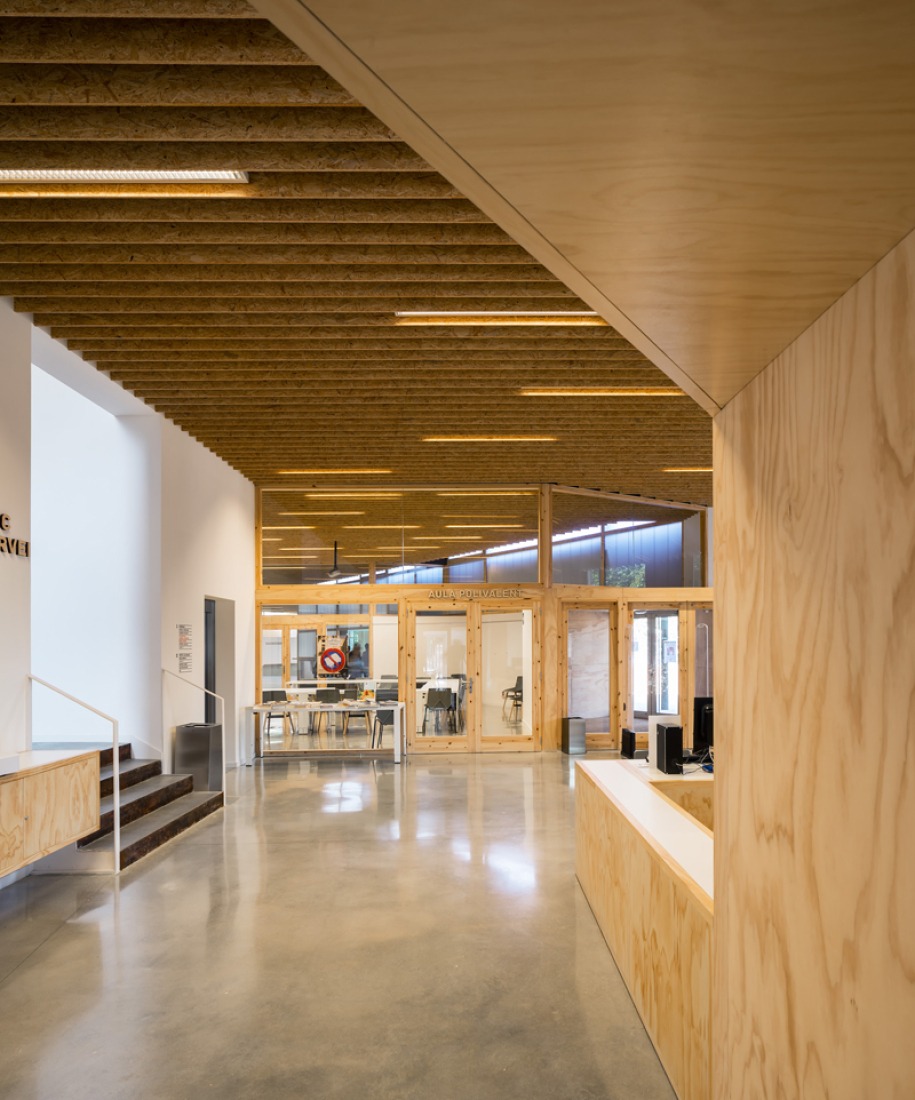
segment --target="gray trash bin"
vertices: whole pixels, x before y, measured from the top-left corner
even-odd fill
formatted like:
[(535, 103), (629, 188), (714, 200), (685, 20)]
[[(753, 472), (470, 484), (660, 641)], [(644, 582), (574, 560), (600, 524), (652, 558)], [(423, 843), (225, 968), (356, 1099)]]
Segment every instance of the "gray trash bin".
[(221, 791), (223, 762), (222, 745), (222, 725), (215, 723), (188, 723), (177, 727), (176, 732), (173, 769), (175, 774), (189, 774), (193, 776), (195, 790)]
[(586, 741), (585, 720), (579, 717), (563, 717), (562, 722), (562, 752), (571, 755), (581, 755), (586, 753)]

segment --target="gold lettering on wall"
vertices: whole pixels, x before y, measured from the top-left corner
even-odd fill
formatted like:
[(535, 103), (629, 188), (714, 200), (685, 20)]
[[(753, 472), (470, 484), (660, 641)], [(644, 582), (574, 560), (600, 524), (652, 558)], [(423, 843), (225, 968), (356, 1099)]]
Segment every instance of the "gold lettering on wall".
[[(0, 537), (0, 554), (30, 558), (30, 541), (7, 535)], [(0, 516), (0, 530), (9, 532), (11, 525), (11, 516), (3, 512)]]

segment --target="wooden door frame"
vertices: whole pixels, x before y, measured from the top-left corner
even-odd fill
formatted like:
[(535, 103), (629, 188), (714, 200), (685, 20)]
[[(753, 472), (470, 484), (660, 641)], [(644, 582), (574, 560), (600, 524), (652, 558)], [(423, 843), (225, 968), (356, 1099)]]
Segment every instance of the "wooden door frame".
[[(542, 707), (541, 694), (542, 672), (541, 611), (539, 598), (474, 599), (472, 595), (465, 598), (434, 599), (417, 594), (416, 599), (406, 598), (402, 604), (404, 614), (398, 618), (403, 661), (399, 671), (400, 682), (405, 684), (408, 751), (412, 753), (460, 752), (465, 753), (523, 752), (542, 751)], [(436, 612), (460, 611), (465, 613), (467, 628), (466, 668), (469, 686), (465, 700), (466, 717), (464, 734), (457, 736), (438, 736), (417, 742), (416, 728), (417, 722), (415, 694), (416, 668), (416, 614), (423, 611)], [(487, 611), (506, 612), (529, 610), (532, 614), (532, 666), (528, 689), (531, 693), (532, 735), (512, 735), (484, 738), (482, 731), (481, 693), (482, 689), (482, 631), (483, 613)]]

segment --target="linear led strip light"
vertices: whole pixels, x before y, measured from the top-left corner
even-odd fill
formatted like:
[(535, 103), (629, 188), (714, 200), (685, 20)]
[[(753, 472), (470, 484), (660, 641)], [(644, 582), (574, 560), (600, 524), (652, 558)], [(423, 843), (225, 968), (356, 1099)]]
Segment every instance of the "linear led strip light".
[(16, 169), (12, 170), (0, 170), (0, 182), (112, 182), (116, 183), (145, 182), (156, 183), (233, 182), (248, 183), (248, 174), (242, 171), (226, 170), (164, 170), (148, 171), (142, 170), (52, 169)]
[(523, 325), (537, 326), (560, 325), (590, 325), (607, 327), (607, 322), (594, 311), (520, 311), (398, 311), (394, 313), (395, 324), (402, 325), (504, 325), (508, 326)]

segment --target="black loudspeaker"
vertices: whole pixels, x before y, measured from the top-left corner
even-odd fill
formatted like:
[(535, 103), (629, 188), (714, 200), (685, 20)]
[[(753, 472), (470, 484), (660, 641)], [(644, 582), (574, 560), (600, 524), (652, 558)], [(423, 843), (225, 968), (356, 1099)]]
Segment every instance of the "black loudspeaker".
[(683, 768), (683, 732), (681, 726), (669, 726), (658, 724), (657, 729), (657, 766), (660, 771), (669, 774), (682, 774)]
[(634, 731), (630, 729), (622, 728), (621, 756), (630, 759), (635, 759), (636, 743), (636, 736)]

